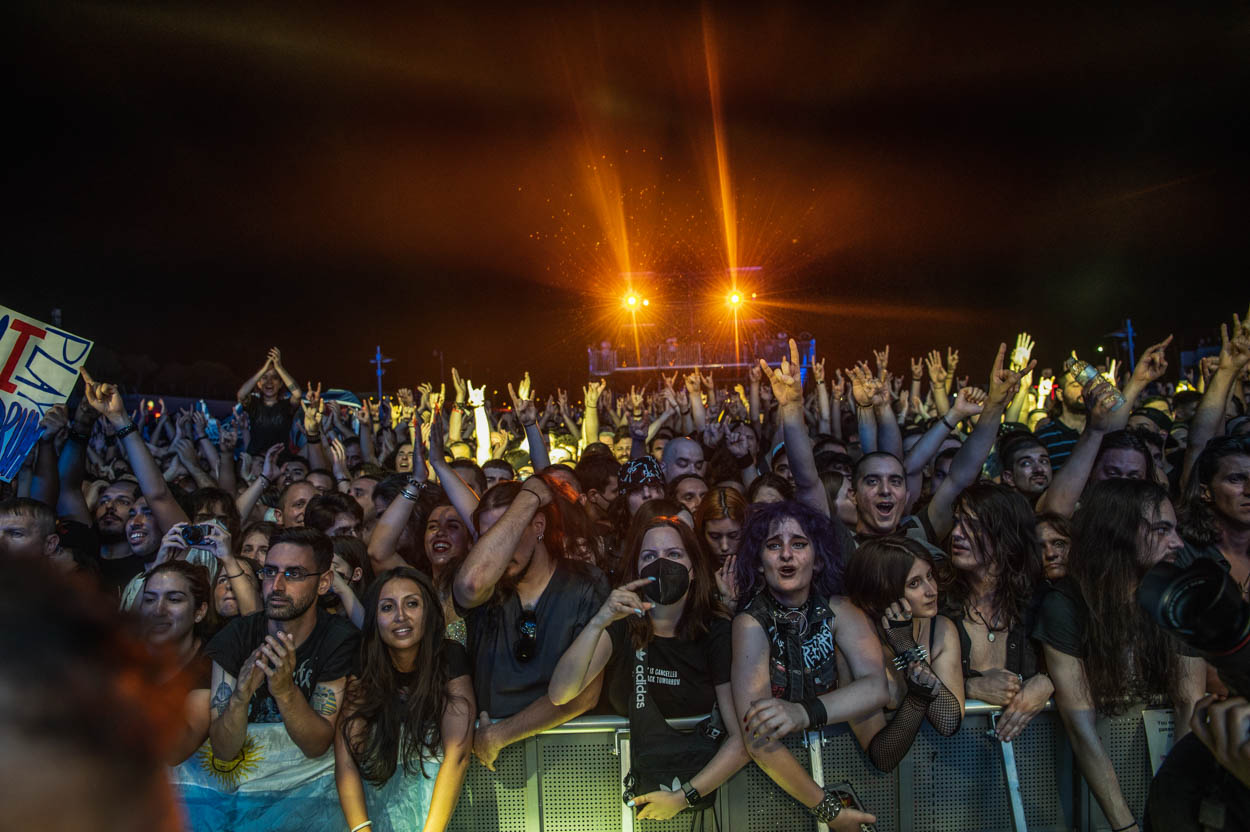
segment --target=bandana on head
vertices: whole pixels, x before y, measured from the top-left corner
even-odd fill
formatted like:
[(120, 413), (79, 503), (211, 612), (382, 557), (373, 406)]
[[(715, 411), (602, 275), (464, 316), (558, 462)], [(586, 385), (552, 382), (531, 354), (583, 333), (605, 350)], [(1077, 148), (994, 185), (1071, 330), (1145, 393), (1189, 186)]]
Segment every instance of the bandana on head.
[(648, 484), (664, 485), (664, 479), (662, 470), (658, 462), (651, 455), (636, 459), (632, 459), (623, 465), (618, 475), (618, 483), (621, 490), (626, 491), (637, 490)]

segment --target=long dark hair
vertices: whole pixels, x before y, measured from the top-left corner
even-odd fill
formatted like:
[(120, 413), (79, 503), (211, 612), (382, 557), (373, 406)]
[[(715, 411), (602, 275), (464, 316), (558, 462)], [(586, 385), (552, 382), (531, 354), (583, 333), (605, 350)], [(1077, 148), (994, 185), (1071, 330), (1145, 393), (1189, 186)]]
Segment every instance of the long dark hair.
[(975, 518), (967, 522), (976, 541), (976, 549), (986, 561), (978, 570), (970, 572), (956, 569), (946, 560), (940, 565), (939, 578), (942, 588), (957, 605), (965, 605), (972, 597), (976, 582), (983, 574), (997, 570), (998, 579), (991, 595), (992, 603), (1001, 621), (1010, 627), (1021, 621), (1030, 599), (1042, 576), (1042, 555), (1033, 512), (1026, 498), (1015, 489), (981, 481), (965, 488), (956, 500), (955, 510)]
[[(365, 614), (360, 651), (361, 674), (349, 681), (345, 695), (354, 712), (341, 722), (340, 729), (362, 777), (378, 787), (390, 780), (401, 760), (406, 774), (425, 776), (424, 762), (438, 758), (442, 745), (441, 722), (449, 698), (446, 689), (448, 677), (443, 655), (445, 622), (441, 602), (429, 578), (412, 567), (394, 567), (381, 574), (370, 586), (363, 600)], [(378, 634), (378, 605), (384, 585), (395, 579), (409, 579), (420, 587), (425, 618), (413, 680), (401, 697), (399, 676), (388, 649)], [(359, 738), (352, 739), (358, 725), (361, 729)]]
[[(645, 534), (653, 528), (671, 528), (677, 533), (692, 564), (692, 575), (682, 614), (676, 629), (677, 638), (688, 641), (697, 640), (707, 633), (712, 618), (729, 618), (728, 610), (717, 596), (715, 577), (712, 563), (691, 528), (685, 522), (674, 516), (660, 516), (639, 522), (635, 522), (631, 528), (623, 553), (621, 583), (637, 580), (639, 575), (639, 559)], [(638, 617), (630, 616), (626, 621), (626, 627), (635, 650), (646, 646), (650, 643), (654, 630), (649, 616)]]
[(934, 563), (931, 554), (919, 541), (902, 535), (890, 535), (868, 539), (849, 556), (845, 574), (846, 595), (877, 625), (888, 607), (903, 595), (909, 574), (916, 560), (922, 560), (932, 567)]
[(1090, 487), (1075, 518), (1068, 576), (1075, 582), (1089, 612), (1085, 636), (1085, 670), (1090, 692), (1098, 712), (1105, 714), (1121, 713), (1127, 703), (1162, 692), (1175, 693), (1180, 660), (1173, 642), (1133, 600), (1132, 594), (1144, 571), (1138, 554), (1144, 530), (1167, 497), (1165, 488), (1145, 480), (1111, 479)]
[(738, 591), (737, 612), (744, 610), (757, 593), (767, 588), (762, 571), (762, 554), (765, 543), (776, 527), (787, 518), (793, 518), (811, 542), (815, 557), (811, 589), (827, 598), (843, 594), (843, 555), (839, 541), (830, 518), (797, 501), (751, 504), (743, 530), (734, 575)]
[(1217, 545), (1221, 538), (1221, 520), (1210, 504), (1202, 498), (1201, 489), (1210, 486), (1215, 478), (1224, 459), (1237, 456), (1250, 456), (1250, 437), (1240, 436), (1235, 437), (1223, 436), (1210, 439), (1198, 457), (1185, 487), (1179, 513), (1182, 533), (1187, 541), (1200, 546)]

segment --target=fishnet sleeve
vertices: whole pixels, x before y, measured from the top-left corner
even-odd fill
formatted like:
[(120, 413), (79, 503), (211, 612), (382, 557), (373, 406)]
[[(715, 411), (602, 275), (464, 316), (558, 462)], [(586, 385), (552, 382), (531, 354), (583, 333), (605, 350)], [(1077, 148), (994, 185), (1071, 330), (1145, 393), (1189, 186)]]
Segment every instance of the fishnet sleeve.
[(937, 732), (943, 736), (953, 736), (958, 730), (962, 720), (962, 715), (958, 699), (944, 684), (939, 681), (938, 689), (934, 691), (935, 696), (928, 704), (926, 711), (926, 717)]
[(926, 715), (926, 701), (920, 697), (908, 695), (890, 722), (874, 736), (867, 749), (870, 760), (875, 767), (884, 772), (892, 771), (907, 754)]

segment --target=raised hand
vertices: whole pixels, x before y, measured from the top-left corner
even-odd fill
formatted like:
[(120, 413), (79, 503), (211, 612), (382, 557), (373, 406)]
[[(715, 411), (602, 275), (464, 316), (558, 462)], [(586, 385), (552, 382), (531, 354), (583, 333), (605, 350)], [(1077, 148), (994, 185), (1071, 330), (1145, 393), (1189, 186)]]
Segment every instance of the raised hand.
[(703, 435), (703, 442), (705, 446), (713, 449), (725, 435), (725, 428), (719, 421), (711, 420), (705, 425)]
[[(431, 392), (428, 397), (429, 405), (431, 410), (437, 413), (441, 412), (445, 399), (445, 383), (441, 383), (437, 394)], [(430, 388), (432, 392), (432, 384)]]
[(985, 391), (972, 387), (960, 388), (951, 410), (956, 411), (958, 418), (956, 424), (964, 419), (981, 412), (988, 396)]
[(455, 392), (455, 403), (462, 404), (466, 401), (467, 397), (466, 385), (458, 371), (453, 365), (452, 370), (452, 379)]
[(270, 367), (275, 368), (281, 365), (281, 354), (279, 348), (275, 346), (270, 348), (267, 353), (266, 368)]
[(987, 400), (987, 405), (992, 407), (1006, 404), (1013, 396), (1023, 375), (1034, 368), (1036, 361), (1031, 359), (1026, 366), (1019, 371), (1013, 371), (1003, 366), (1007, 348), (1005, 343), (1001, 343), (997, 353), (991, 374)]
[(948, 374), (953, 376), (959, 361), (959, 354), (958, 350), (948, 346), (947, 355), (947, 370)]
[(91, 407), (105, 416), (115, 427), (129, 421), (120, 392), (116, 386), (110, 383), (96, 382), (83, 368), (79, 371), (84, 379), (86, 400)]
[(884, 379), (888, 369), (889, 352), (890, 348), (888, 343), (883, 351), (879, 351), (874, 349), (873, 352), (876, 365), (878, 378)]
[(857, 406), (867, 408), (884, 403), (884, 384), (881, 379), (873, 375), (866, 362), (861, 361), (853, 368), (847, 369), (851, 379), (852, 396)]
[(836, 369), (834, 380), (831, 386), (831, 393), (839, 400), (845, 397), (847, 383), (841, 369)]
[(631, 385), (629, 394), (627, 398), (627, 403), (629, 411), (633, 414), (638, 414), (642, 411), (645, 401), (643, 390), (636, 389), (634, 385)]
[(823, 384), (825, 380), (825, 359), (823, 357), (818, 361), (813, 361), (812, 368), (813, 380), (818, 385)]
[(272, 446), (266, 451), (260, 476), (265, 480), (267, 484), (275, 482), (279, 472), (279, 467), (277, 463), (277, 459), (284, 447), (280, 442)]
[(948, 374), (942, 362), (941, 354), (938, 350), (934, 349), (924, 358), (932, 386), (944, 386), (948, 376)]
[(759, 366), (754, 366), (754, 365), (749, 368), (748, 374), (750, 382), (754, 385), (759, 385), (764, 378)]
[(1083, 398), (1087, 408), (1087, 425), (1090, 429), (1105, 431), (1109, 429), (1109, 424), (1113, 410), (1120, 403), (1121, 399), (1112, 385), (1103, 378), (1099, 376), (1090, 381), (1083, 390)]
[(521, 399), (528, 399), (532, 398), (532, 385), (530, 373), (526, 370), (518, 387), (518, 394)]
[(675, 371), (671, 377), (666, 376), (661, 372), (660, 374), (663, 386), (667, 390), (673, 390), (678, 375)]
[(346, 462), (346, 452), (343, 443), (337, 438), (332, 438), (329, 442), (328, 446), (331, 462), (332, 470), (337, 480), (338, 479), (347, 477), (348, 473)]
[(1019, 371), (1028, 363), (1034, 346), (1034, 342), (1027, 332), (1022, 332), (1017, 335), (1016, 344), (1011, 354), (1010, 367), (1011, 371)]
[[(511, 382), (508, 382), (508, 391), (512, 400), (514, 412), (524, 427), (537, 423), (538, 414), (536, 406), (533, 400), (525, 397), (515, 390)], [(529, 393), (528, 386), (522, 381), (524, 392)]]
[(1219, 360), (1219, 367), (1231, 367), (1234, 373), (1239, 373), (1250, 361), (1250, 309), (1248, 309), (1246, 319), (1244, 323), (1234, 312), (1231, 333), (1226, 324), (1221, 323), (1221, 349)]
[(789, 358), (783, 358), (777, 371), (773, 371), (763, 359), (759, 360), (760, 371), (767, 377), (779, 407), (796, 404), (801, 407), (803, 403), (800, 358), (796, 341), (792, 337), (789, 341)]
[(485, 383), (479, 387), (474, 388), (471, 381), (466, 380), (466, 384), (468, 393), (468, 402), (472, 408), (483, 407), (485, 402)]
[(584, 404), (587, 409), (596, 408), (602, 395), (606, 389), (606, 380), (601, 379), (597, 381), (592, 381), (587, 385), (583, 387), (583, 398)]
[(373, 409), (368, 400), (364, 400), (357, 413), (357, 421), (363, 427), (371, 427), (373, 419)]
[(701, 378), (698, 368), (694, 372), (685, 375), (684, 380), (685, 390), (691, 398), (699, 395), (701, 391)]
[(924, 372), (924, 363), (923, 359), (910, 358), (910, 365), (912, 376), (912, 380), (918, 382), (922, 380)]
[[(393, 421), (393, 424), (397, 425), (409, 422), (412, 418), (416, 411), (416, 405), (413, 392), (410, 388), (402, 387), (396, 393), (399, 403), (398, 412), (398, 419)], [(428, 396), (429, 384), (421, 385), (424, 389), (422, 393), (423, 397)]]
[(569, 406), (567, 393), (564, 389), (557, 388), (556, 401), (560, 411), (567, 410)]
[(308, 382), (305, 389), (305, 395), (301, 402), (303, 410), (303, 425), (305, 433), (309, 436), (319, 435), (321, 428), (321, 421), (325, 411), (325, 405), (321, 395), (322, 391), (321, 381), (314, 387), (311, 382)]
[(47, 410), (40, 421), (40, 426), (46, 437), (54, 437), (68, 427), (69, 417), (67, 406), (63, 404), (57, 404)]
[(1038, 401), (1039, 407), (1048, 400), (1054, 387), (1054, 377), (1047, 377), (1039, 380), (1038, 385)]

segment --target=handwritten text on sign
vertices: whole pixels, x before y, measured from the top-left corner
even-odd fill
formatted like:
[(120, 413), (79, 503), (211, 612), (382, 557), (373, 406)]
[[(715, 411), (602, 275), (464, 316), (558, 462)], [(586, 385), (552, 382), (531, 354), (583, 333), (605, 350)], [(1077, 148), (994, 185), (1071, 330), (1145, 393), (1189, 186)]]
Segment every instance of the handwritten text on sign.
[(40, 436), (40, 419), (52, 406), (66, 402), (94, 343), (0, 305), (0, 480), (11, 482)]

